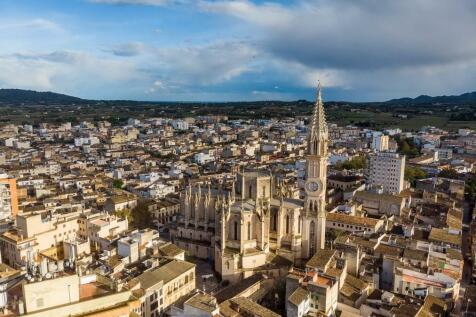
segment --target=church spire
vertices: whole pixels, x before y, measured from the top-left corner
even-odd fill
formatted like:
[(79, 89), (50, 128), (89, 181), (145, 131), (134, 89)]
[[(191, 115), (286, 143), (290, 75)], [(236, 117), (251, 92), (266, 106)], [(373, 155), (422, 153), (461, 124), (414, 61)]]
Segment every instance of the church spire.
[(316, 103), (315, 103), (311, 120), (308, 130), (308, 155), (326, 155), (327, 151), (328, 130), (321, 93), (321, 85), (319, 81), (317, 89), (317, 94)]
[(315, 136), (318, 137), (324, 134), (327, 134), (328, 129), (327, 128), (327, 124), (325, 116), (324, 108), (322, 100), (321, 89), (321, 85), (320, 81), (318, 81), (316, 102), (314, 106), (313, 112), (312, 119), (310, 123), (310, 135), (311, 137)]

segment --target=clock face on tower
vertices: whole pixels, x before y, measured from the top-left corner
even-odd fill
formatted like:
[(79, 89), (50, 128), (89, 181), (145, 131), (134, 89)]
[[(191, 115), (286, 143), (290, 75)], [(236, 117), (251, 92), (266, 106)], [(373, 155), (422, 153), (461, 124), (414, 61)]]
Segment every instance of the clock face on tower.
[(311, 180), (306, 183), (306, 190), (311, 193), (316, 193), (320, 192), (322, 186), (321, 185), (319, 180)]

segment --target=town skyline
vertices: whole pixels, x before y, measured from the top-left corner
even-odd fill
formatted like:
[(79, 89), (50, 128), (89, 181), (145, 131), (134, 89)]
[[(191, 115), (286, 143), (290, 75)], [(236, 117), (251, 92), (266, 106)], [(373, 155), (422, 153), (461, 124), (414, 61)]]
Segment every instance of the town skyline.
[(0, 317), (383, 317), (476, 317), (476, 0), (0, 0), (0, 221)]

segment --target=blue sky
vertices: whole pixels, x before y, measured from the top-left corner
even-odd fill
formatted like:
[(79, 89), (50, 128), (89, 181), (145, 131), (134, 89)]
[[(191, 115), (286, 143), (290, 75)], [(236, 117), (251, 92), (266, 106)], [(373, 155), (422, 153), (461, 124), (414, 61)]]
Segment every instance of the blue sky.
[(476, 90), (476, 2), (471, 0), (450, 1), (438, 0), (304, 0), (286, 1), (212, 0), (1, 0), (0, 8), (0, 88), (18, 88), (55, 91), (86, 98), (115, 99), (203, 101), (256, 100), (280, 99), (284, 100), (313, 99), (318, 78), (323, 83), (325, 99), (354, 101), (383, 100), (405, 96), (455, 94)]

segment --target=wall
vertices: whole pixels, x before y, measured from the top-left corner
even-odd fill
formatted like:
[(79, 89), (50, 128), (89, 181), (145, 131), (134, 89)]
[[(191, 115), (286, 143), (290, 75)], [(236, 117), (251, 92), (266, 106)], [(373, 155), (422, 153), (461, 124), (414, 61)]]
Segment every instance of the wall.
[(25, 303), (26, 312), (31, 313), (40, 310), (75, 302), (79, 301), (79, 277), (76, 275), (73, 275), (24, 285), (23, 288), (23, 295)]

